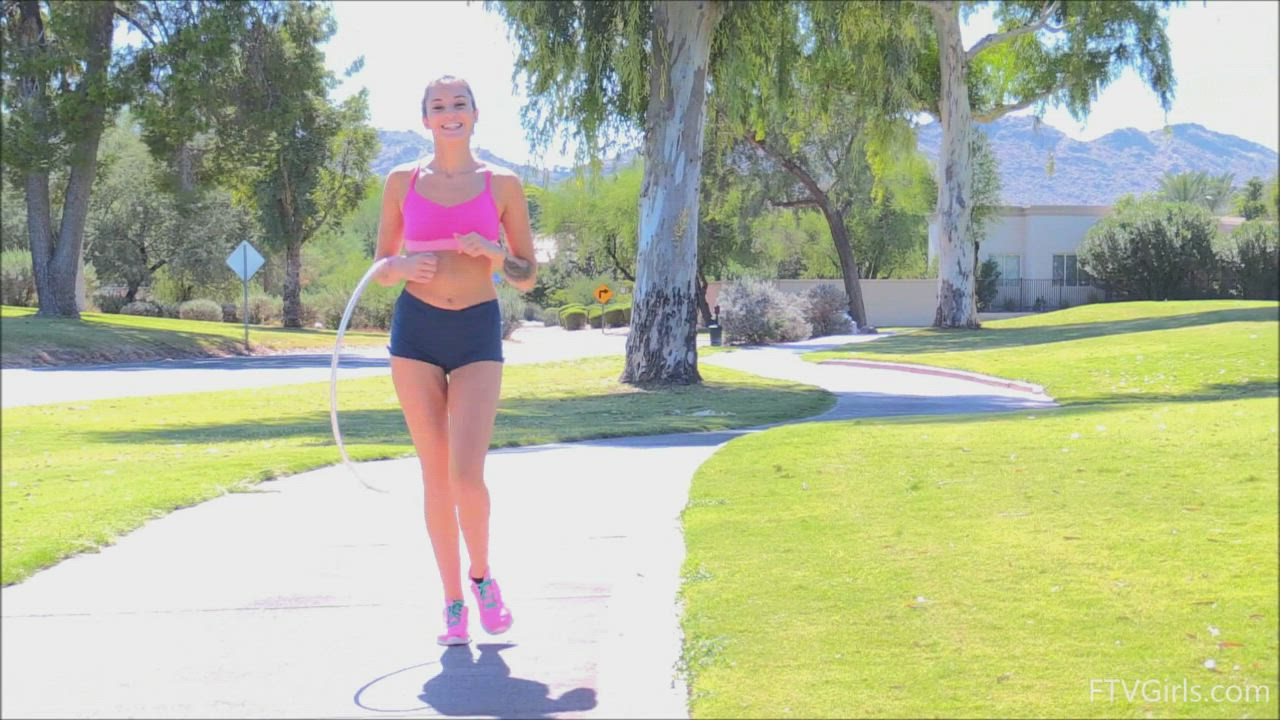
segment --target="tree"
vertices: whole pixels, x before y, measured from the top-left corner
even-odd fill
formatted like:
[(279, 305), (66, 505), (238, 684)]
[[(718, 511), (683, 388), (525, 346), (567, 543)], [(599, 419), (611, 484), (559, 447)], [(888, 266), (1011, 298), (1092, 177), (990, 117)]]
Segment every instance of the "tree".
[[(510, 0), (494, 4), (504, 16), (519, 49), (516, 70), (525, 74), (529, 100), (524, 119), (534, 143), (545, 144), (561, 121), (569, 124), (589, 153), (599, 148), (602, 135), (613, 137), (643, 126), (645, 166), (638, 229), (636, 282), (623, 382), (688, 384), (700, 382), (695, 347), (696, 295), (695, 279), (704, 119), (712, 46), (718, 27), (728, 8), (722, 2), (621, 1), (533, 2)], [(735, 11), (765, 13), (745, 4)]]
[(1267, 215), (1267, 206), (1264, 200), (1265, 188), (1262, 178), (1254, 177), (1247, 181), (1246, 185), (1236, 200), (1235, 212), (1247, 220), (1253, 220)]
[[(47, 3), (27, 0), (5, 3), (0, 22), (0, 75), (3, 79), (5, 167), (14, 185), (24, 188), (27, 224), (40, 316), (79, 318), (76, 291), (82, 258), (83, 236), (95, 174), (98, 144), (112, 110), (120, 104), (125, 84), (119, 72), (113, 72), (112, 34), (117, 8), (114, 2), (80, 3)], [(68, 175), (59, 221), (55, 224), (50, 183), (51, 174), (64, 168)]]
[(1182, 202), (1202, 207), (1212, 212), (1219, 212), (1227, 206), (1232, 194), (1233, 175), (1229, 172), (1217, 176), (1201, 171), (1178, 173), (1166, 172), (1159, 180), (1158, 196), (1169, 202)]
[(1169, 3), (1116, 0), (1102, 3), (1031, 0), (1006, 0), (996, 5), (995, 16), (999, 29), (966, 49), (961, 37), (961, 13), (971, 14), (978, 4), (941, 0), (934, 2), (916, 2), (917, 12), (932, 25), (934, 44), (927, 54), (936, 64), (936, 70), (926, 67), (917, 83), (922, 108), (942, 124), (943, 138), (938, 166), (939, 270), (938, 304), (934, 326), (978, 328), (974, 278), (976, 253), (972, 232), (973, 190), (972, 136), (974, 122), (990, 122), (1010, 112), (1035, 106), (1040, 112), (1050, 104), (1063, 104), (1078, 121), (1086, 117), (1093, 99), (1126, 67), (1134, 67), (1167, 111), (1171, 106), (1174, 83), (1163, 9)]
[(585, 171), (541, 193), (540, 231), (556, 237), (562, 249), (570, 245), (575, 258), (595, 268), (611, 268), (615, 276), (634, 282), (635, 278), (637, 249), (638, 205), (644, 170), (639, 159), (610, 178)]

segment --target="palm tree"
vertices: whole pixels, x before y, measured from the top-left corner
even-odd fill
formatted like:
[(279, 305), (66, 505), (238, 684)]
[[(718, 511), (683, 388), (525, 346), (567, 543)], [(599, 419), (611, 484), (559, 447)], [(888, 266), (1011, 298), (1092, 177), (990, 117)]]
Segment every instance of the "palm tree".
[(1159, 180), (1160, 188), (1157, 194), (1163, 199), (1170, 202), (1184, 202), (1200, 206), (1216, 213), (1226, 208), (1232, 195), (1233, 173), (1224, 173), (1216, 176), (1202, 171), (1191, 171), (1180, 173), (1166, 172)]

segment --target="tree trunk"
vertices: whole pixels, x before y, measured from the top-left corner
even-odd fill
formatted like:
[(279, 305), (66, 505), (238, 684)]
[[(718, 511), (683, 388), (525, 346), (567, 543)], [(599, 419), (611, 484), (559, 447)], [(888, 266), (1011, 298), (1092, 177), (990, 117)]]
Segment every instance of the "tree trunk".
[(706, 298), (706, 294), (709, 283), (700, 267), (696, 275), (696, 280), (698, 292), (697, 297), (698, 308), (703, 318), (703, 325), (708, 326), (713, 322), (714, 318)]
[(701, 165), (709, 56), (714, 29), (723, 13), (721, 4), (708, 1), (680, 2), (665, 0), (655, 3), (645, 142), (645, 167), (641, 196), (636, 280), (631, 329), (627, 341), (626, 364), (620, 381), (635, 384), (692, 384), (702, 382), (697, 368), (696, 337), (696, 267)]
[[(49, 175), (47, 170), (29, 170), (26, 179), (29, 241), (32, 249), (33, 269), (39, 295), (39, 316), (78, 318), (78, 281), (82, 264), (83, 233), (87, 217), (91, 190), (97, 168), (96, 157), (106, 115), (105, 95), (112, 40), (114, 3), (105, 2), (86, 6), (89, 37), (85, 71), (77, 91), (83, 104), (83, 114), (74, 120), (83, 128), (70, 151), (70, 172), (58, 234), (54, 237), (49, 196)], [(43, 25), (36, 2), (20, 4), (20, 48), (27, 53), (43, 53)], [(47, 122), (46, 78), (21, 77), (22, 97), (37, 125)], [(48, 137), (45, 133), (38, 141), (48, 143)]]
[(855, 260), (849, 233), (842, 214), (838, 209), (832, 208), (826, 198), (821, 198), (823, 213), (827, 220), (834, 244), (837, 250), (845, 289), (849, 302), (850, 315), (857, 324), (859, 331), (866, 329), (869, 325), (860, 286), (859, 272)]
[(939, 271), (937, 296), (938, 300), (933, 326), (945, 328), (978, 328), (975, 292), (974, 262), (975, 252), (971, 239), (972, 199), (971, 137), (973, 130), (969, 93), (967, 85), (967, 61), (961, 35), (958, 8), (953, 2), (930, 5), (934, 19), (940, 58), (941, 90), (939, 109), (943, 134), (939, 165), (938, 223)]
[(302, 254), (301, 250), (302, 240), (291, 236), (286, 241), (286, 268), (283, 292), (283, 318), (282, 323), (284, 327), (295, 328), (301, 327), (300, 280), (300, 274)]

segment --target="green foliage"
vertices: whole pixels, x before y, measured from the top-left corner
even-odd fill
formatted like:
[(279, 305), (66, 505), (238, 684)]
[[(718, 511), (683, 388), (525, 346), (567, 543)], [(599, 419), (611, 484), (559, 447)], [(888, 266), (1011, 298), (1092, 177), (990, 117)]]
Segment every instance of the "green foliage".
[(498, 10), (508, 25), (510, 38), (518, 49), (514, 70), (525, 78), (524, 94), (530, 99), (521, 116), (532, 146), (546, 149), (559, 128), (562, 140), (578, 139), (580, 156), (596, 155), (599, 148), (621, 140), (643, 124), (649, 91), (650, 29), (653, 24), (651, 3), (616, 0), (599, 0), (551, 3), (534, 0), (485, 1), (486, 8)]
[(265, 324), (278, 322), (282, 312), (282, 298), (259, 292), (251, 292), (249, 296), (248, 308), (249, 314), (249, 323), (254, 324)]
[(981, 263), (976, 280), (976, 294), (977, 308), (979, 312), (987, 312), (991, 310), (991, 305), (998, 293), (1001, 274), (998, 263), (994, 258), (989, 258)]
[(613, 276), (633, 280), (635, 276), (638, 233), (640, 189), (644, 171), (643, 163), (637, 160), (613, 176), (603, 177), (585, 170), (542, 193), (539, 233), (556, 237), (560, 251), (570, 254), (577, 263), (594, 268), (608, 268)]
[(1166, 172), (1160, 179), (1158, 194), (1160, 198), (1168, 202), (1193, 204), (1213, 212), (1219, 212), (1228, 206), (1231, 198), (1233, 177), (1231, 172), (1216, 176), (1200, 171), (1179, 173)]
[(207, 299), (194, 299), (179, 304), (178, 315), (180, 319), (219, 322), (223, 319), (222, 308), (217, 302)]
[(135, 300), (124, 305), (120, 310), (120, 314), (128, 315), (152, 317), (163, 317), (164, 313), (161, 305), (151, 301), (139, 300)]
[(564, 329), (572, 331), (581, 329), (586, 325), (588, 318), (588, 313), (584, 306), (577, 304), (570, 304), (560, 308), (559, 313), (560, 324)]
[(545, 326), (556, 326), (560, 325), (560, 308), (554, 307), (545, 308), (541, 311), (540, 318)]
[(10, 183), (7, 176), (0, 176), (0, 249), (5, 251), (16, 250), (30, 250), (28, 235), (25, 197), (21, 190)]
[(34, 306), (37, 300), (31, 253), (21, 249), (5, 249), (0, 254), (0, 304), (15, 306)]
[(849, 314), (849, 300), (843, 288), (828, 283), (812, 287), (805, 295), (805, 319), (811, 325), (813, 337), (819, 337), (851, 333), (853, 329)]
[(1219, 243), (1220, 259), (1222, 265), (1224, 294), (1237, 298), (1271, 300), (1280, 299), (1280, 227), (1273, 221), (1253, 220), (1243, 224)]
[(1267, 204), (1264, 200), (1265, 188), (1262, 178), (1254, 177), (1247, 181), (1244, 189), (1236, 196), (1234, 210), (1237, 215), (1244, 217), (1247, 221), (1265, 217), (1268, 212)]
[(523, 324), (525, 304), (522, 293), (504, 282), (496, 288), (499, 303), (501, 318), (501, 330), (503, 339), (509, 339), (514, 331)]
[(1119, 201), (1111, 214), (1090, 228), (1080, 249), (1079, 259), (1100, 286), (1108, 289), (1117, 297), (1133, 300), (1156, 300), (1202, 298), (1212, 296), (1218, 261), (1212, 247), (1217, 230), (1215, 217), (1207, 209), (1184, 203), (1165, 203), (1156, 198), (1136, 199), (1126, 197)]

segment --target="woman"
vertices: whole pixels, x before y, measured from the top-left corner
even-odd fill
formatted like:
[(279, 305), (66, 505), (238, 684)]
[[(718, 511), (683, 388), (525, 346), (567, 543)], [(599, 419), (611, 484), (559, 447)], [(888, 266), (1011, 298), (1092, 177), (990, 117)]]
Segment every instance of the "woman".
[[(502, 376), (501, 317), (492, 275), (500, 267), (508, 283), (525, 292), (533, 289), (536, 269), (526, 200), (519, 178), (505, 169), (487, 166), (473, 158), (469, 142), (479, 113), (467, 82), (447, 75), (428, 84), (422, 102), (423, 123), (434, 138), (434, 156), (426, 163), (417, 162), (392, 169), (385, 183), (376, 258), (391, 258), (376, 279), (383, 286), (406, 282), (393, 311), (390, 346), (392, 378), (423, 473), (426, 524), (445, 592), (445, 632), (437, 637), (442, 645), (468, 644), (468, 616), (460, 580), (459, 526), (468, 548), (470, 584), (485, 630), (493, 635), (507, 630), (513, 621), (489, 568), (489, 495), (484, 482), (484, 463), (494, 424)], [(506, 249), (499, 243), (499, 227), (505, 230)]]

